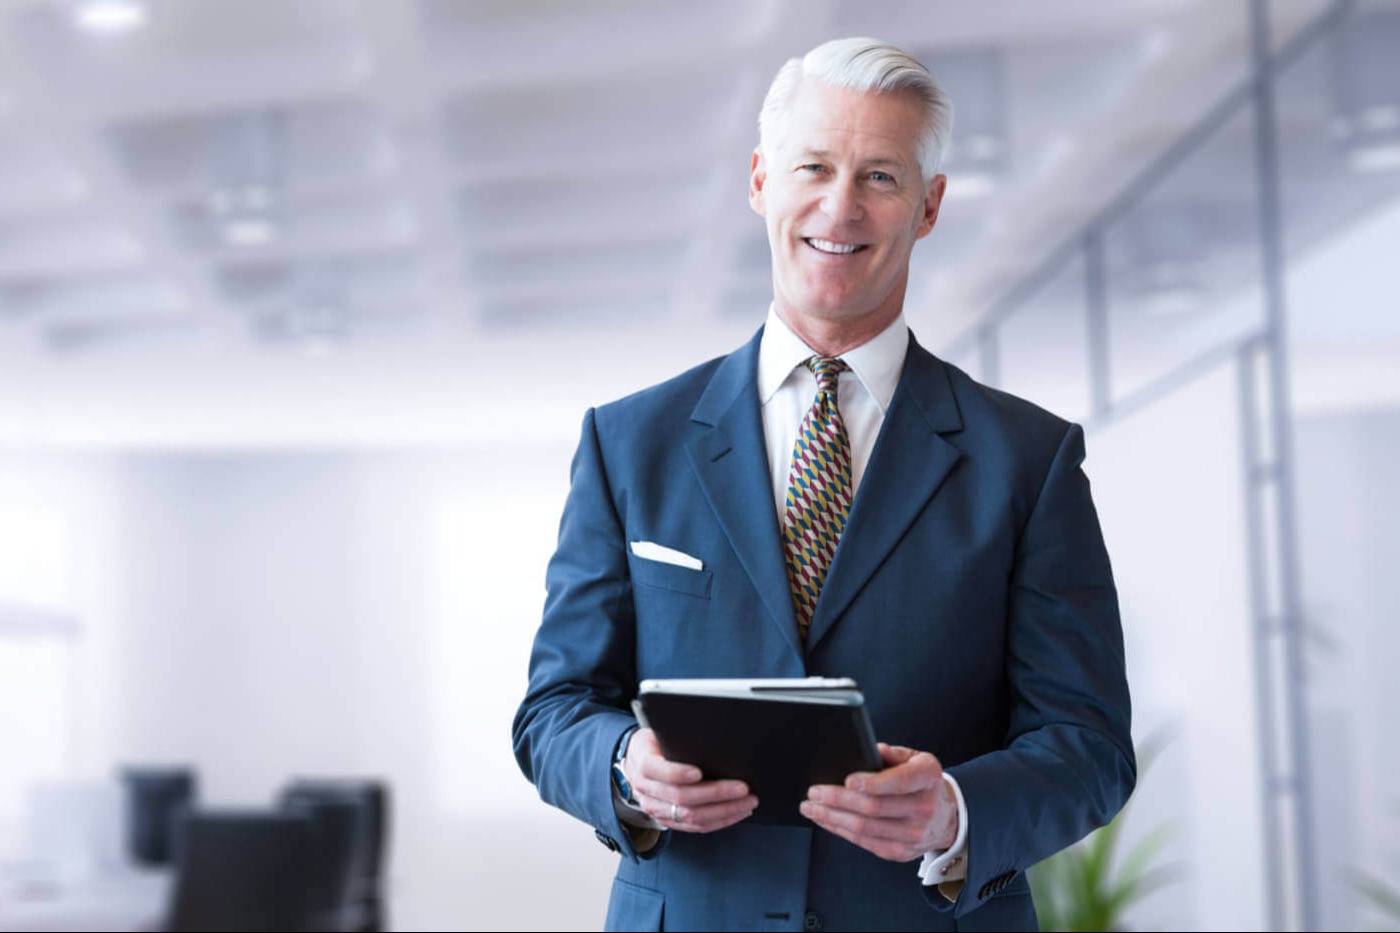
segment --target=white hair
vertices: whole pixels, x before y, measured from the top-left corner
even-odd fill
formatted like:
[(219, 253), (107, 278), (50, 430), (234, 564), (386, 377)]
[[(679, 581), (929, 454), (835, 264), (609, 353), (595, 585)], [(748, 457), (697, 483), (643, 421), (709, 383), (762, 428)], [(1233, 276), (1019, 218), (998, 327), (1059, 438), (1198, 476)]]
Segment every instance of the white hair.
[(949, 96), (920, 62), (898, 48), (871, 38), (853, 37), (832, 40), (815, 47), (801, 58), (791, 58), (780, 68), (767, 93), (759, 117), (760, 147), (766, 154), (769, 142), (782, 132), (779, 125), (790, 111), (793, 97), (804, 78), (812, 78), (829, 85), (864, 93), (913, 92), (923, 104), (924, 119), (918, 144), (918, 159), (925, 181), (935, 176), (951, 133), (953, 110)]

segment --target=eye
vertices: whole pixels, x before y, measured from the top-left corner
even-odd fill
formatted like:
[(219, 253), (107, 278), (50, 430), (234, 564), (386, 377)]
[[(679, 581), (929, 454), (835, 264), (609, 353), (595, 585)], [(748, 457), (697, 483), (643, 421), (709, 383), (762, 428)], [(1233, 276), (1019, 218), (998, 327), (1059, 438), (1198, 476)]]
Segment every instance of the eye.
[(873, 171), (870, 175), (871, 180), (876, 182), (893, 184), (896, 180), (895, 177), (890, 173), (882, 171)]
[(810, 163), (799, 166), (798, 171), (804, 173), (819, 174), (825, 172), (825, 166), (819, 163)]

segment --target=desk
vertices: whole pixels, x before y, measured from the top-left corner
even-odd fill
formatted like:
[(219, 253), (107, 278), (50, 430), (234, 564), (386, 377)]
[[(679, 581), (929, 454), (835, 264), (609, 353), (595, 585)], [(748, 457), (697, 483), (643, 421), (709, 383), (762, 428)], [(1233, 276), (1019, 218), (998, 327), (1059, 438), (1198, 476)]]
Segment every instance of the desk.
[(174, 875), (168, 870), (119, 869), (104, 873), (64, 877), (51, 874), (47, 877), (19, 872), (8, 872), (0, 880), (0, 933), (66, 931), (127, 931), (158, 929), (165, 915)]

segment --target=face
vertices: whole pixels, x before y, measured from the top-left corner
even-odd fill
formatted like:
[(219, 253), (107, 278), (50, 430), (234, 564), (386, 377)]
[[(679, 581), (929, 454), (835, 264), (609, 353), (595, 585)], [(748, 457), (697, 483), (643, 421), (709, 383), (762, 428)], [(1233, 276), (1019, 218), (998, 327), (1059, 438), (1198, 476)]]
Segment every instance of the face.
[(808, 79), (798, 87), (785, 122), (776, 127), (767, 150), (756, 150), (751, 167), (750, 204), (765, 219), (771, 252), (777, 313), (800, 335), (872, 336), (897, 317), (902, 307), (913, 245), (933, 229), (946, 180), (942, 174), (925, 183), (916, 155), (923, 110), (913, 94), (859, 93)]

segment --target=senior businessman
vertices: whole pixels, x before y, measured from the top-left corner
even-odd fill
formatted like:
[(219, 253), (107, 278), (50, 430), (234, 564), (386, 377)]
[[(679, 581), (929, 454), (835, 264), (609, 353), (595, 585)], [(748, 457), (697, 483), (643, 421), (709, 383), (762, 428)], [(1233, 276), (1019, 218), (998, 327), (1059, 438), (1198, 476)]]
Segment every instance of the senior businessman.
[[(1121, 628), (1110, 566), (1086, 478), (1082, 429), (1013, 396), (979, 384), (919, 346), (902, 316), (912, 250), (936, 223), (947, 179), (936, 170), (951, 127), (951, 104), (928, 70), (901, 50), (869, 39), (840, 39), (782, 65), (763, 104), (747, 197), (768, 228), (774, 296), (761, 330), (738, 351), (586, 414), (514, 736), (516, 758), (545, 801), (583, 820), (620, 859), (605, 922), (609, 930), (1035, 929), (1036, 919), (1024, 870), (1112, 818), (1136, 781)], [(688, 763), (668, 761), (628, 708), (642, 678), (799, 676), (854, 677), (863, 689), (885, 767), (809, 790), (803, 827), (760, 825), (748, 819), (759, 802), (742, 782), (710, 779)]]

